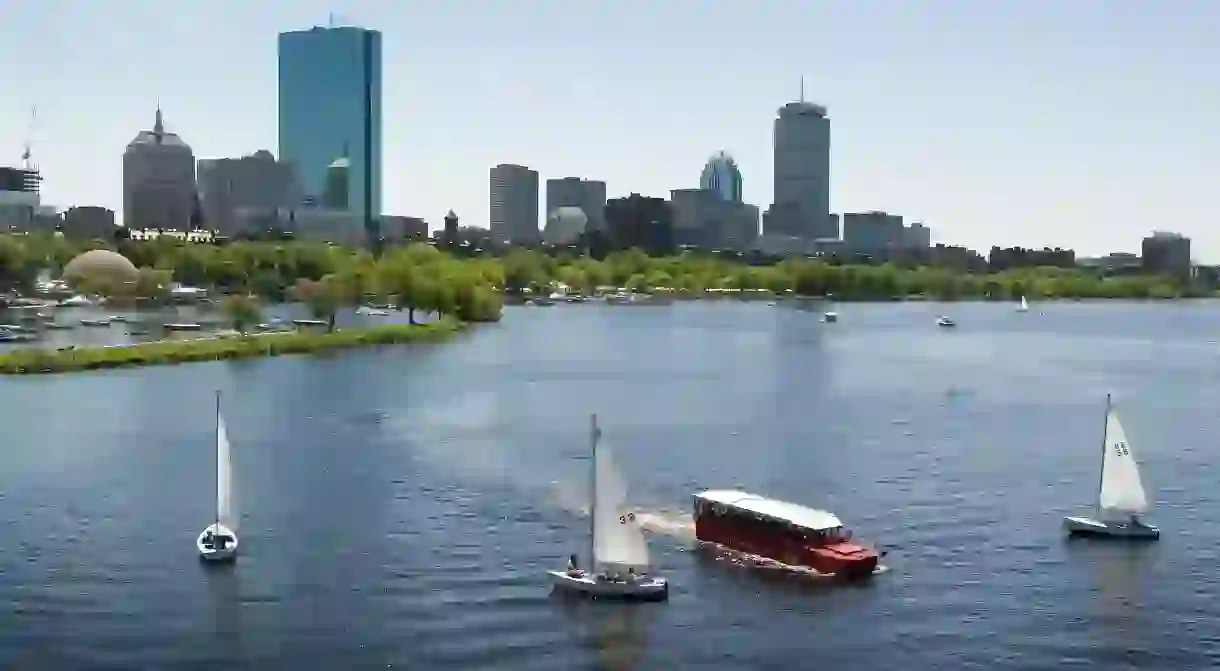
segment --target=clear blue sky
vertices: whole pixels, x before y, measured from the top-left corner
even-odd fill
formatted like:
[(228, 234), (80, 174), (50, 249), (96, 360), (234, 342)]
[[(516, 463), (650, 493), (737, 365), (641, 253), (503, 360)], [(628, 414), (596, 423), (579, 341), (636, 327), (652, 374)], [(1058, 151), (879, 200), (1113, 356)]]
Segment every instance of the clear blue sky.
[(733, 152), (744, 172), (746, 200), (764, 206), (771, 200), (771, 128), (776, 108), (797, 96), (803, 74), (809, 98), (828, 106), (833, 120), (832, 207), (836, 212), (883, 208), (929, 224), (938, 240), (985, 249), (994, 244), (1071, 246), (1084, 253), (1136, 250), (1150, 228), (1177, 230), (1194, 238), (1196, 259), (1220, 263), (1220, 229), (1214, 197), (1220, 171), (1220, 2), (1111, 0), (757, 1), (694, 0), (591, 2), (549, 0), (420, 2), (203, 0), (14, 0), (0, 4), (0, 82), (0, 163), (18, 162), (32, 105), (39, 106), (32, 137), (49, 204), (121, 204), (121, 151), (138, 130), (149, 127), (159, 100), (170, 130), (180, 133), (201, 157), (233, 156), (276, 145), (276, 32), (326, 23), (328, 13), (384, 33), (384, 192), (387, 212), (425, 217), (435, 225), (450, 206), (469, 224), (488, 224), (488, 168), (498, 162), (524, 163), (548, 177), (575, 175), (605, 179), (611, 196), (636, 192), (656, 196), (695, 184), (705, 158), (719, 148)]

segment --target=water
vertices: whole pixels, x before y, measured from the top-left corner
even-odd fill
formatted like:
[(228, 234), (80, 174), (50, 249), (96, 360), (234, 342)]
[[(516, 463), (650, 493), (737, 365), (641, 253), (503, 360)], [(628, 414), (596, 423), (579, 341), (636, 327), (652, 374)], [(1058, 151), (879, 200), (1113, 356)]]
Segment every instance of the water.
[[(5, 438), (0, 456), (0, 668), (204, 668), (231, 661), (245, 668), (565, 669), (802, 668), (845, 662), (864, 668), (989, 668), (1203, 669), (1220, 664), (1216, 567), (1220, 512), (1216, 459), (1220, 408), (1220, 317), (1212, 304), (1036, 304), (1024, 315), (1007, 305), (839, 305), (840, 324), (820, 324), (817, 312), (729, 302), (658, 307), (565, 306), (511, 309), (506, 320), (451, 343), (339, 354), (2, 380), (0, 403)], [(684, 520), (692, 491), (731, 485), (829, 508), (886, 551), (890, 571), (867, 586), (843, 588), (775, 571), (748, 570), (693, 547)], [(670, 603), (627, 606), (551, 597), (543, 573), (587, 546), (581, 517), (588, 413), (595, 411), (652, 526), (654, 560), (674, 585)], [(1163, 539), (1144, 546), (1065, 540), (1059, 527), (1063, 515), (1088, 511), (1096, 485), (1104, 393), (1113, 391), (1154, 500)], [(222, 388), (234, 455), (243, 552), (235, 568), (208, 569), (198, 562), (193, 541), (213, 510), (212, 393)], [(934, 327), (941, 311), (958, 319), (956, 331)]]

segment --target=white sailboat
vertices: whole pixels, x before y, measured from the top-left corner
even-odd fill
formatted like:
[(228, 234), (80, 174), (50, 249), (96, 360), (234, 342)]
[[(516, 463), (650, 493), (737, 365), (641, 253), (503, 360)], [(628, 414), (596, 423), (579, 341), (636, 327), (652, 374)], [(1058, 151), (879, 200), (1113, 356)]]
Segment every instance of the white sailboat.
[(239, 542), (236, 532), (237, 518), (234, 510), (231, 453), (226, 427), (220, 408), (220, 392), (216, 394), (216, 521), (203, 530), (197, 540), (197, 547), (202, 559), (209, 561), (230, 561), (236, 558)]
[(1017, 311), (1020, 312), (1026, 312), (1029, 310), (1029, 306), (1025, 296), (1023, 294), (1020, 298), (1020, 302)]
[(590, 567), (586, 570), (577, 567), (574, 554), (567, 570), (549, 571), (553, 584), (559, 588), (585, 593), (594, 596), (651, 600), (664, 600), (668, 598), (668, 581), (664, 578), (648, 575), (649, 553), (643, 531), (634, 513), (626, 506), (627, 492), (625, 483), (613, 462), (610, 448), (599, 445), (601, 432), (593, 414), (591, 421), (591, 489)]
[(1146, 493), (1141, 481), (1138, 465), (1110, 397), (1106, 397), (1105, 427), (1098, 497), (1094, 517), (1066, 517), (1063, 525), (1069, 533), (1131, 538), (1159, 539), (1159, 528), (1145, 523), (1139, 518), (1149, 507)]

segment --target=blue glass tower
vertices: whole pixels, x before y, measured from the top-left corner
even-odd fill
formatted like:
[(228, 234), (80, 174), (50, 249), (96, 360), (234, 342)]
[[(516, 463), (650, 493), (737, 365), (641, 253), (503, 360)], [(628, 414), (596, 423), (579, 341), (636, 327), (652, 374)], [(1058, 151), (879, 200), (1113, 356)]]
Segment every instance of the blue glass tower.
[(721, 200), (736, 203), (743, 203), (743, 181), (741, 173), (734, 159), (728, 153), (721, 151), (709, 158), (701, 174), (700, 183), (700, 188), (714, 192)]
[(293, 165), (306, 197), (321, 203), (327, 190), (329, 169), (338, 159), (346, 159), (349, 166), (347, 208), (362, 221), (371, 244), (379, 240), (378, 221), (381, 215), (381, 164), (382, 158), (381, 119), (381, 32), (355, 27), (315, 27), (309, 30), (280, 33), (278, 44), (278, 139), (280, 159)]

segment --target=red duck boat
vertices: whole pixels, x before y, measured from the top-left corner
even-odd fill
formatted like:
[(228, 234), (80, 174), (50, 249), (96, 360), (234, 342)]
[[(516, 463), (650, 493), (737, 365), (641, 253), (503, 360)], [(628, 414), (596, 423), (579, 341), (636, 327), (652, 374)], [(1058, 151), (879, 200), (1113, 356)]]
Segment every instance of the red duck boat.
[(694, 516), (696, 535), (699, 540), (718, 544), (734, 550), (764, 557), (790, 565), (812, 568), (818, 572), (853, 579), (867, 578), (873, 575), (879, 564), (879, 554), (875, 549), (852, 542), (852, 535), (835, 515), (829, 512), (733, 490), (708, 490), (695, 495)]

